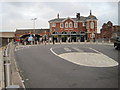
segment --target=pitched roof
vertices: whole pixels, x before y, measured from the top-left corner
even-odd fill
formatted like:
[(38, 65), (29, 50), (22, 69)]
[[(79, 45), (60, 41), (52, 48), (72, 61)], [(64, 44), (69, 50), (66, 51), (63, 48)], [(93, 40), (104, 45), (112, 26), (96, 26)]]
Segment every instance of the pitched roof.
[[(86, 21), (88, 19), (97, 19), (95, 16), (91, 15), (87, 17), (81, 16), (80, 15), (80, 20), (77, 18), (70, 18), (73, 19), (75, 21)], [(61, 22), (67, 18), (56, 18), (54, 19), (53, 19), (47, 22)]]

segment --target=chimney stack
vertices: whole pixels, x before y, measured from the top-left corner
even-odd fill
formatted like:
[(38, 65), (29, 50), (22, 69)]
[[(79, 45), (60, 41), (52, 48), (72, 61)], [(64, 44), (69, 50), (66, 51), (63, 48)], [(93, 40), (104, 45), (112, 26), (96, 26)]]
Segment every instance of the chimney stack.
[(79, 21), (80, 19), (80, 13), (77, 13), (76, 17)]
[(58, 12), (57, 17), (59, 20), (59, 14)]

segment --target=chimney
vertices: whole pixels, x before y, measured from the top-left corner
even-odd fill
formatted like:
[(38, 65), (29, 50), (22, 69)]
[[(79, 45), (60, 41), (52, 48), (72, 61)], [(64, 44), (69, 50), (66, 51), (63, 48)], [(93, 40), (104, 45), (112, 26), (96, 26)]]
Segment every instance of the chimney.
[(57, 17), (59, 20), (59, 14), (58, 12)]
[(76, 17), (79, 21), (80, 19), (80, 13), (77, 13)]

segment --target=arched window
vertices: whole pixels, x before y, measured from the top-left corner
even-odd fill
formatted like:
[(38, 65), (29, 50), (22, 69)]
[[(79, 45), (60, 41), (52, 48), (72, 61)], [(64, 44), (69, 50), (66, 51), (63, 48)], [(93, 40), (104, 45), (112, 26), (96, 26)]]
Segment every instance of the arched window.
[(69, 28), (72, 28), (73, 26), (72, 22), (69, 23)]
[(64, 27), (63, 23), (60, 23), (60, 28), (63, 28)]
[(78, 24), (76, 23), (74, 23), (74, 28), (77, 28), (78, 26)]
[(68, 22), (65, 23), (65, 28), (68, 28)]
[(94, 29), (94, 23), (93, 20), (90, 24), (91, 29)]

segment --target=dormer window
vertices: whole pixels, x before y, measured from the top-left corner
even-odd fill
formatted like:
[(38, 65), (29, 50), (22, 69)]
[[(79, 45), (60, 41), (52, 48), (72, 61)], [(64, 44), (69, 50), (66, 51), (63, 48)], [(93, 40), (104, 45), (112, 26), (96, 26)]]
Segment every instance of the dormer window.
[(69, 23), (69, 28), (72, 28), (73, 26), (72, 22)]
[(68, 28), (68, 22), (65, 23), (65, 28)]

